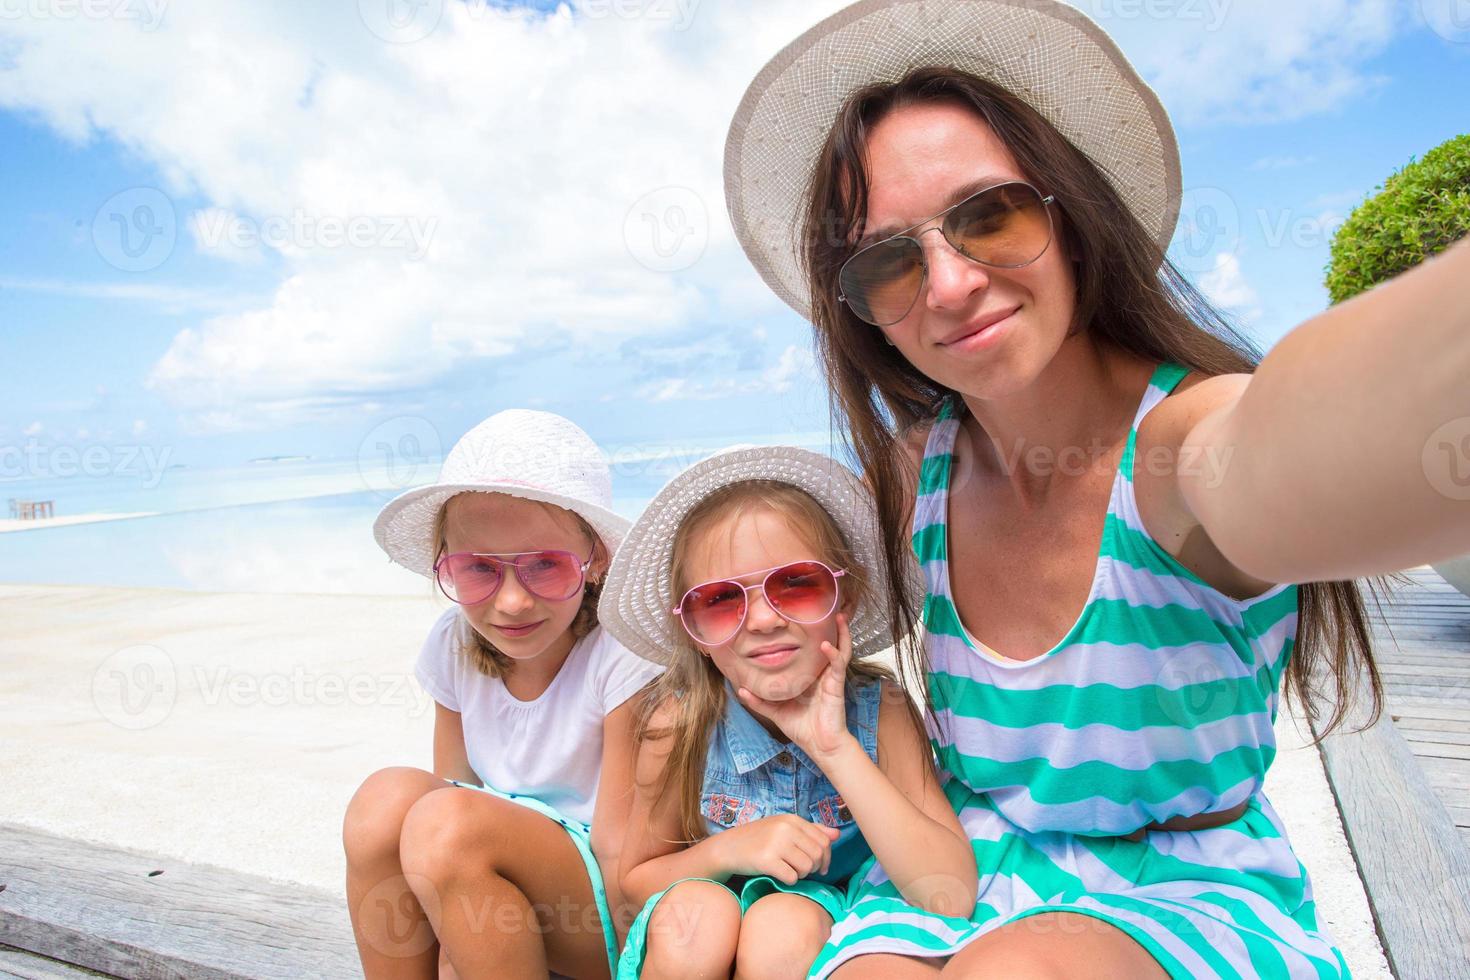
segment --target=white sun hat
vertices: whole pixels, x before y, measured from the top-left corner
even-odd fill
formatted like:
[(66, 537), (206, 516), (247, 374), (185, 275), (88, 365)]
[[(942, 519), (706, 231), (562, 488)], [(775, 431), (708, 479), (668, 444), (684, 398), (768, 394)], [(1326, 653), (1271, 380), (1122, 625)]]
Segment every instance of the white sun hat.
[(585, 431), (564, 417), (543, 411), (513, 409), (499, 412), (474, 427), (455, 444), (446, 458), (437, 482), (407, 491), (385, 505), (374, 523), (374, 538), (394, 563), (431, 578), (437, 551), (432, 529), (441, 507), (453, 496), (467, 492), (497, 492), (561, 507), (582, 516), (601, 538), (610, 555), (617, 549), (631, 522), (613, 512), (611, 473), (607, 458)]
[(820, 152), (839, 111), (851, 93), (870, 84), (896, 82), (912, 69), (929, 65), (954, 68), (996, 83), (1029, 103), (1098, 167), (1162, 250), (1166, 250), (1176, 227), (1183, 192), (1177, 139), (1163, 105), (1107, 34), (1084, 13), (1058, 0), (861, 0), (815, 25), (779, 52), (755, 77), (739, 105), (727, 137), (724, 164), (726, 203), (738, 240), (766, 283), (805, 319), (810, 317), (809, 289), (802, 271), (800, 240), (806, 193)]
[[(668, 664), (682, 627), (672, 610), (679, 599), (672, 594), (671, 567), (676, 532), (695, 505), (718, 488), (755, 480), (785, 482), (807, 493), (831, 515), (846, 541), (853, 566), (862, 569), (870, 580), (869, 597), (856, 608), (849, 625), (854, 657), (866, 657), (888, 648), (893, 642), (887, 601), (882, 601), (884, 590), (881, 540), (873, 499), (849, 468), (826, 455), (795, 447), (734, 446), (719, 451), (673, 478), (651, 501), (626, 536), (604, 582), (598, 612), (599, 621), (625, 648), (654, 663)], [(915, 578), (909, 601), (920, 598)]]

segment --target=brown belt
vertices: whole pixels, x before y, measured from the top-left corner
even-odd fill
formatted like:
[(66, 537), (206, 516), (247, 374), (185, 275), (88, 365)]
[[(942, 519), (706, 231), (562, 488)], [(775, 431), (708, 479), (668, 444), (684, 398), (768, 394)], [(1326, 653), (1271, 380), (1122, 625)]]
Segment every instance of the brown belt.
[(1179, 832), (1209, 829), (1225, 825), (1239, 819), (1248, 810), (1248, 800), (1230, 809), (1187, 816), (1176, 816), (1165, 821), (1148, 824), (1129, 834), (1118, 836), (1130, 841), (1141, 841), (1148, 832), (1160, 831), (1165, 832)]

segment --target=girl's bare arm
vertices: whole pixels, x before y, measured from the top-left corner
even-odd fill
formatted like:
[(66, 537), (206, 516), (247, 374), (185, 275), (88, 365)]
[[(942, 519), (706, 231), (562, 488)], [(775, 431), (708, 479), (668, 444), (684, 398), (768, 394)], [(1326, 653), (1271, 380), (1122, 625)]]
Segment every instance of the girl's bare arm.
[(930, 911), (964, 917), (972, 912), (978, 891), (977, 869), (969, 841), (938, 782), (927, 737), (918, 724), (902, 689), (884, 680), (878, 719), (878, 764), (874, 764), (855, 737), (849, 736), (836, 752), (817, 760), (841, 795), (877, 859), (907, 902)]
[(468, 761), (464, 740), (461, 715), (436, 702), (433, 751), (434, 773), (440, 777), (478, 785), (480, 780)]

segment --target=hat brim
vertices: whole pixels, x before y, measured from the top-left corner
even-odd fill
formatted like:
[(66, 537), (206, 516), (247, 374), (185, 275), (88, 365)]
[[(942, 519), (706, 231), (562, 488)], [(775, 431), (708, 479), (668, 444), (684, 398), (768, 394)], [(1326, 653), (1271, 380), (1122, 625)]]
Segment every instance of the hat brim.
[(1177, 223), (1182, 195), (1182, 177), (1177, 139), (1164, 106), (1105, 31), (1080, 11), (1057, 0), (862, 0), (815, 25), (777, 54), (749, 85), (728, 132), (724, 161), (726, 203), (736, 235), (761, 276), (783, 301), (809, 320), (811, 304), (801, 259), (801, 222), (806, 210), (805, 196), (821, 149), (840, 108), (852, 92), (871, 83), (896, 82), (915, 67), (950, 66), (998, 83), (1031, 104), (1099, 168), (1161, 249), (1166, 252)]
[(432, 540), (434, 523), (440, 510), (450, 498), (465, 492), (502, 493), (563, 508), (582, 516), (599, 536), (610, 555), (617, 551), (631, 524), (629, 520), (597, 504), (509, 481), (459, 484), (434, 484), (412, 489), (401, 494), (383, 507), (374, 523), (374, 539), (394, 562), (425, 577), (432, 577), (437, 543)]
[[(855, 609), (849, 625), (854, 657), (867, 657), (893, 646), (893, 634), (887, 602), (873, 600), (883, 594), (883, 584), (873, 573), (883, 567), (881, 538), (871, 497), (849, 469), (829, 456), (795, 447), (738, 447), (721, 451), (684, 471), (660, 490), (628, 532), (605, 579), (599, 607), (599, 622), (624, 646), (644, 659), (666, 666), (676, 648), (682, 628), (672, 610), (676, 602), (670, 577), (676, 533), (693, 507), (711, 492), (732, 484), (766, 479), (791, 484), (813, 497), (836, 522), (848, 544), (854, 565), (873, 575), (869, 598)], [(909, 601), (920, 596), (915, 578)]]

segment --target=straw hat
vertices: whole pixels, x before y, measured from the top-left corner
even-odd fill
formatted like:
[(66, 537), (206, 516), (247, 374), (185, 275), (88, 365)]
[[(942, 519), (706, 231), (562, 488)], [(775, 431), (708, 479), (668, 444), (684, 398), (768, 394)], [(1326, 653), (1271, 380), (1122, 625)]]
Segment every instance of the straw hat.
[(562, 416), (540, 411), (513, 409), (494, 414), (464, 435), (445, 458), (438, 482), (407, 491), (385, 505), (374, 524), (374, 538), (394, 562), (427, 577), (432, 577), (437, 543), (431, 538), (438, 511), (452, 497), (463, 492), (497, 492), (562, 507), (583, 517), (599, 535), (610, 554), (617, 549), (630, 523), (612, 511), (611, 473), (605, 455), (582, 429)]
[[(871, 496), (847, 466), (827, 456), (797, 447), (736, 446), (719, 451), (676, 476), (656, 495), (628, 533), (616, 555), (604, 583), (598, 610), (599, 623), (629, 650), (654, 663), (668, 664), (682, 628), (672, 611), (678, 599), (672, 594), (671, 567), (675, 534), (693, 507), (714, 490), (736, 483), (765, 479), (790, 484), (810, 495), (832, 516), (848, 545), (854, 565), (874, 575), (881, 566), (881, 538)], [(877, 600), (883, 588), (876, 579), (869, 598), (854, 611), (849, 625), (854, 657), (869, 656), (893, 645), (887, 603)]]
[(1162, 249), (1167, 249), (1178, 218), (1183, 187), (1177, 140), (1162, 104), (1106, 33), (1082, 12), (1057, 0), (862, 0), (815, 25), (782, 50), (761, 70), (744, 95), (728, 133), (724, 165), (727, 208), (743, 249), (769, 286), (804, 317), (809, 317), (809, 289), (801, 270), (799, 241), (807, 187), (818, 156), (840, 107), (854, 90), (876, 82), (896, 82), (912, 68), (944, 65), (990, 80), (1024, 99), (1095, 163)]

